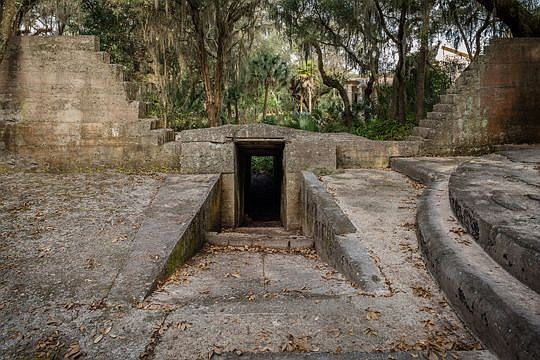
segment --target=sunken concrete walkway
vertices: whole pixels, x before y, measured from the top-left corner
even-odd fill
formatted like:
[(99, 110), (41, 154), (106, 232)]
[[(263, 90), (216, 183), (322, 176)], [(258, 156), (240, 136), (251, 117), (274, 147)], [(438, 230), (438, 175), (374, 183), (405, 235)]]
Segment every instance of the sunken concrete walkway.
[[(355, 287), (340, 274), (324, 263), (311, 251), (296, 252), (250, 248), (212, 247), (195, 257), (145, 302), (146, 308), (166, 308), (171, 311), (164, 322), (153, 355), (159, 359), (196, 359), (223, 352), (225, 358), (255, 359), (264, 358), (341, 358), (377, 358), (376, 351), (390, 352), (420, 350), (432, 351), (471, 350), (481, 347), (450, 308), (425, 268), (416, 244), (415, 227), (415, 205), (422, 188), (394, 171), (348, 171), (342, 174), (324, 177), (323, 181), (359, 230), (357, 241), (367, 248), (384, 276), (387, 289), (385, 293), (370, 293)], [(465, 355), (473, 358), (490, 357), (484, 352), (472, 351)], [(318, 354), (293, 356), (287, 352), (313, 352)]]
[[(115, 359), (139, 358), (151, 341), (154, 328), (163, 322), (164, 312), (160, 310), (141, 309), (109, 298), (125, 268), (129, 268), (142, 247), (150, 242), (156, 246), (147, 255), (146, 272), (130, 279), (130, 287), (124, 287), (126, 293), (141, 289), (143, 297), (148, 288), (146, 275), (158, 276), (167, 257), (158, 256), (166, 246), (170, 253), (173, 246), (166, 236), (165, 225), (180, 234), (199, 209), (210, 189), (215, 183), (216, 176), (155, 175), (151, 176), (130, 175), (113, 172), (72, 174), (25, 173), (8, 171), (0, 176), (0, 358), (58, 358), (68, 354), (68, 358), (84, 355), (88, 358)], [(161, 214), (155, 214), (156, 209), (161, 210)]]
[[(28, 358), (149, 359), (203, 359), (225, 353), (224, 357), (265, 358), (260, 352), (278, 352), (282, 358), (381, 358), (372, 351), (435, 351), (476, 349), (480, 345), (459, 320), (424, 269), (417, 251), (414, 230), (415, 201), (420, 190), (401, 175), (388, 171), (357, 171), (323, 178), (358, 228), (362, 241), (378, 264), (387, 281), (388, 293), (374, 295), (354, 287), (338, 273), (319, 260), (312, 250), (291, 251), (219, 248), (208, 248), (179, 269), (147, 301), (135, 305), (106, 298), (133, 251), (140, 229), (166, 181), (163, 176), (144, 176), (115, 173), (79, 174), (10, 173), (0, 175), (0, 255), (1, 259), (0, 358)], [(466, 352), (463, 358), (487, 358), (489, 352)], [(209, 186), (209, 177), (199, 178), (201, 189)], [(186, 182), (195, 185), (198, 177), (186, 176)], [(365, 186), (371, 186), (377, 191), (363, 191)], [(303, 350), (317, 353), (304, 355)]]

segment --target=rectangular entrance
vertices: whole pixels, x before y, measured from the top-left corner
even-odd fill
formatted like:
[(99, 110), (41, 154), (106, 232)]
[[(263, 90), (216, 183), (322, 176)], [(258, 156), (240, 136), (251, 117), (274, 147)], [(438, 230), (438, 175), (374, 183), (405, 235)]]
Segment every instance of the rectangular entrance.
[(237, 161), (236, 172), (236, 226), (260, 227), (273, 226), (282, 226), (281, 216), (283, 185), (283, 151), (284, 145), (283, 141), (262, 140), (258, 141), (251, 139), (247, 141), (240, 141), (236, 143), (236, 157)]

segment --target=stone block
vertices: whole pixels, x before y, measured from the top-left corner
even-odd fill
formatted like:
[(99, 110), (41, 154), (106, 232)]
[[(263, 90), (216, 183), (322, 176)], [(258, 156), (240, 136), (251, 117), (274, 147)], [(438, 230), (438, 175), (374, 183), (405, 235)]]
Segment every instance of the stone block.
[(292, 141), (286, 143), (284, 151), (284, 156), (285, 172), (291, 172), (316, 169), (336, 170), (336, 143), (331, 139), (326, 139), (316, 136), (298, 137)]
[(222, 226), (226, 228), (231, 228), (235, 227), (236, 223), (235, 218), (235, 186), (234, 179), (235, 177), (233, 173), (226, 174), (221, 174), (221, 199), (222, 203), (221, 212)]
[(234, 158), (234, 143), (194, 142), (182, 142), (181, 168), (181, 172), (185, 174), (194, 174), (233, 173), (235, 169)]
[(290, 230), (298, 229), (301, 227), (300, 218), (300, 198), (301, 176), (299, 172), (287, 172), (284, 177), (283, 191), (284, 201), (283, 203), (284, 209), (281, 210), (285, 212), (284, 216), (285, 222), (284, 226)]

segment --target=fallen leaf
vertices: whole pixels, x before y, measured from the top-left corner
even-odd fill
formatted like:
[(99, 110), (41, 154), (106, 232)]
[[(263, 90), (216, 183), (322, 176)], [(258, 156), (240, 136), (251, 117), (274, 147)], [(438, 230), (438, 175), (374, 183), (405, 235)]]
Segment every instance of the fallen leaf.
[(428, 320), (423, 320), (422, 322), (424, 326), (427, 330), (433, 330), (433, 329), (435, 325), (434, 321), (430, 319), (426, 319)]
[(424, 298), (432, 298), (433, 295), (432, 294), (430, 290), (421, 286), (417, 286), (412, 288), (413, 290), (413, 294), (416, 296)]
[(103, 338), (103, 334), (100, 334), (98, 335), (94, 338), (93, 343), (96, 344), (100, 342)]
[(365, 334), (369, 336), (378, 336), (378, 332), (375, 330), (370, 328), (366, 328), (364, 331), (364, 335)]
[(465, 234), (467, 234), (467, 232), (464, 228), (460, 227), (452, 227), (454, 228), (450, 229), (450, 232), (454, 233), (461, 237), (462, 236)]
[(78, 342), (73, 342), (69, 347), (67, 351), (64, 355), (64, 359), (75, 359), (82, 355), (80, 346)]
[(381, 314), (380, 312), (376, 310), (372, 310), (369, 308), (365, 309), (366, 313), (367, 311), (366, 318), (369, 320), (379, 320)]
[(184, 331), (192, 327), (192, 323), (186, 322), (187, 321), (182, 321), (176, 324), (176, 328), (181, 329), (179, 330)]

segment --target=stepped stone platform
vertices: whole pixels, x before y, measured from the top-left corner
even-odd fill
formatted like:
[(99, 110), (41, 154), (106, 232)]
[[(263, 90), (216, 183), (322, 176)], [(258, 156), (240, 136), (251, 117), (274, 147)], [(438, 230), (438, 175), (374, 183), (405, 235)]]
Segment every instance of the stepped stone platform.
[(490, 256), (515, 277), (540, 294), (540, 147), (501, 152), (491, 156), (474, 159), (459, 166), (450, 178), (449, 192), (452, 208), (460, 221)]
[(419, 244), (431, 272), (460, 316), (489, 348), (502, 358), (531, 359), (539, 358), (540, 350), (538, 340), (540, 336), (540, 296), (537, 291), (534, 275), (538, 268), (536, 250), (539, 223), (537, 198), (538, 190), (538, 147), (529, 147), (524, 149), (505, 151), (479, 158), (429, 158), (393, 159), (392, 168), (428, 185), (419, 203), (417, 214)]
[(298, 249), (313, 248), (314, 243), (312, 238), (301, 235), (300, 231), (288, 231), (281, 227), (241, 227), (236, 229), (219, 232), (206, 232), (206, 240), (209, 244), (221, 246), (244, 246), (270, 248), (283, 249)]

